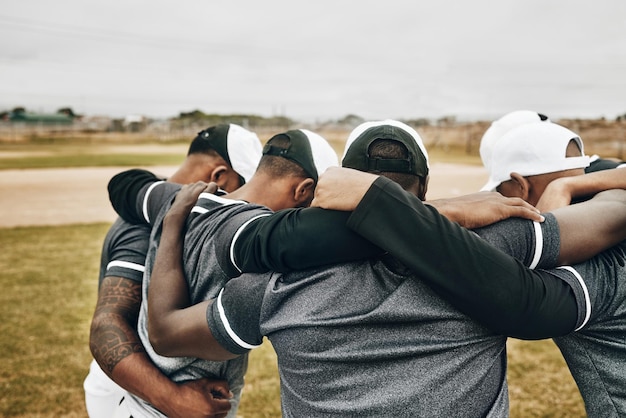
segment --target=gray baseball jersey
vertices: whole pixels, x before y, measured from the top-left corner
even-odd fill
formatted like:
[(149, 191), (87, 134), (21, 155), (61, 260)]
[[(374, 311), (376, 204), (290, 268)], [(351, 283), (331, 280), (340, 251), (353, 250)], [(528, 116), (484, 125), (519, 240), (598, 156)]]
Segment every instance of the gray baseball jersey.
[(112, 225), (107, 233), (102, 247), (99, 277), (99, 284), (101, 284), (103, 278), (108, 276), (121, 277), (140, 283), (143, 278), (145, 259), (149, 243), (150, 226), (144, 225), (136, 225), (128, 223), (119, 217)]
[(622, 243), (587, 262), (565, 268), (572, 274), (580, 277), (584, 282), (589, 295), (589, 318), (587, 324), (577, 332), (554, 339), (563, 355), (584, 399), (587, 414), (591, 417), (626, 417), (626, 243)]
[[(221, 231), (231, 239), (238, 229), (253, 219), (272, 214), (270, 210), (264, 207), (222, 198), (211, 194), (202, 194), (188, 220), (184, 250), (185, 274), (189, 284), (191, 305), (215, 297), (232, 275), (229, 258), (228, 243), (221, 242), (216, 231)], [(227, 380), (234, 396), (231, 401), (232, 408), (227, 417), (236, 417), (247, 366), (247, 355), (229, 361), (215, 362), (196, 358), (180, 357), (164, 357), (157, 354), (150, 343), (147, 326), (147, 295), (161, 232), (162, 221), (176, 193), (181, 189), (179, 185), (161, 182), (150, 184), (138, 198), (138, 204), (147, 221), (153, 225), (147, 257), (143, 286), (143, 299), (138, 322), (138, 332), (148, 354), (157, 367), (176, 383), (201, 378), (210, 377)], [(129, 402), (129, 408), (134, 415), (163, 416), (156, 409), (138, 397), (132, 396)]]
[[(273, 275), (245, 275), (229, 282), (206, 314), (209, 326), (220, 343), (233, 353), (243, 353), (267, 335), (278, 355), (283, 413), (286, 417), (354, 416), (508, 416), (508, 398), (506, 382), (506, 338), (482, 327), (445, 301), (418, 277), (392, 259), (386, 257), (362, 262), (337, 265), (328, 268)], [(558, 252), (558, 240), (541, 239), (541, 246), (523, 244), (535, 241), (533, 225), (528, 225), (515, 236), (521, 247), (515, 251), (524, 259), (541, 264), (555, 258)], [(552, 219), (539, 228), (553, 229), (556, 221)]]
[[(554, 337), (580, 389), (588, 415), (592, 417), (626, 416), (626, 294), (626, 244), (622, 243), (583, 263), (530, 273), (521, 270), (459, 227), (443, 219), (387, 180), (378, 181), (366, 197), (367, 203), (357, 210), (348, 221), (350, 227), (403, 259), (415, 271), (427, 273), (432, 263), (442, 262), (439, 255), (442, 248), (449, 248), (447, 266), (450, 276), (424, 275), (456, 306), (463, 306), (474, 317), (508, 330), (520, 328), (514, 323), (507, 326), (506, 322), (529, 322), (540, 331), (534, 334), (536, 338)], [(546, 240), (558, 241), (559, 231), (553, 216), (546, 214), (546, 220), (539, 229), (535, 223), (535, 236), (543, 234), (544, 240), (530, 239), (518, 236), (513, 232), (531, 222), (513, 219), (478, 231), (482, 237), (505, 252), (522, 260), (527, 259), (520, 251)], [(405, 220), (402, 231), (383, 244), (378, 230), (389, 216)], [(565, 302), (574, 300), (576, 312), (572, 315), (566, 314)], [(540, 260), (535, 264), (541, 267), (555, 262), (546, 258), (547, 264)], [(533, 318), (544, 318), (543, 323), (533, 322)], [(498, 321), (491, 321), (490, 317), (497, 316)], [(509, 315), (514, 306), (516, 314)], [(568, 286), (558, 287), (559, 282)]]
[[(99, 288), (101, 285), (104, 277), (119, 277), (141, 283), (145, 266), (145, 259), (148, 247), (150, 230), (149, 225), (135, 225), (118, 218), (110, 227), (104, 240), (101, 253), (99, 277)], [(94, 359), (90, 366), (90, 370), (83, 384), (87, 409), (90, 414), (95, 410), (102, 414), (105, 407), (113, 411), (126, 391), (118, 385), (105, 374)], [(111, 402), (106, 402), (107, 398)]]

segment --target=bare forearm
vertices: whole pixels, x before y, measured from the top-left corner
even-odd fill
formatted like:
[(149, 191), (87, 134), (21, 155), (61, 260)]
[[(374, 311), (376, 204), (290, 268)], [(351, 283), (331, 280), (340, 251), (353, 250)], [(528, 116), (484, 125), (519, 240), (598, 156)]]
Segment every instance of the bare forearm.
[(572, 264), (584, 261), (626, 239), (626, 190), (619, 190), (615, 189), (597, 194), (593, 199), (585, 202), (556, 209), (553, 213), (559, 224), (561, 239), (561, 247), (558, 261), (562, 264)]
[(164, 356), (185, 356), (217, 361), (237, 357), (223, 349), (211, 334), (206, 318), (206, 311), (211, 301), (206, 301), (190, 306), (189, 291), (182, 264), (183, 252), (183, 237), (185, 220), (201, 192), (215, 192), (216, 185), (199, 182), (183, 187), (164, 219), (161, 237), (151, 278), (148, 294), (148, 329), (151, 343), (157, 353)]
[(206, 321), (206, 310), (209, 302), (204, 302), (190, 306), (189, 291), (182, 264), (183, 250), (183, 230), (185, 214), (171, 211), (164, 220), (162, 233), (148, 292), (148, 325), (150, 340), (157, 353), (166, 356), (182, 356), (197, 357), (215, 361), (225, 360), (237, 357), (222, 348), (214, 339)]
[(577, 176), (569, 176), (558, 178), (549, 183), (540, 200), (537, 206), (543, 211), (550, 211), (556, 208), (566, 205), (575, 200), (581, 200), (592, 196), (603, 191), (613, 189), (626, 189), (626, 170), (620, 169), (610, 169)]
[(539, 222), (543, 222), (543, 218), (537, 209), (521, 199), (505, 197), (496, 192), (480, 192), (473, 194), (462, 196), (425, 202), (424, 203), (437, 209), (440, 214), (466, 228), (473, 229), (483, 227), (511, 217), (518, 217), (528, 219)]
[[(211, 381), (207, 379), (189, 382), (181, 385), (174, 382), (161, 372), (150, 359), (140, 343), (137, 333), (128, 333), (129, 326), (121, 325), (114, 334), (126, 335), (127, 344), (118, 343), (119, 349), (112, 351), (107, 359), (113, 368), (108, 374), (114, 382), (129, 392), (148, 402), (169, 417), (207, 416), (204, 414), (196, 415), (198, 411), (212, 411), (219, 407), (227, 411), (230, 407), (227, 401), (215, 398), (214, 392), (222, 387), (227, 391), (218, 396), (223, 399), (227, 399), (228, 386), (226, 382)], [(107, 356), (107, 349), (99, 350), (94, 356)], [(94, 344), (98, 337), (98, 330), (94, 334)], [(218, 388), (207, 386), (211, 384), (218, 384)], [(111, 331), (115, 330), (115, 324), (111, 323)]]
[(145, 351), (137, 334), (136, 327), (139, 309), (141, 302), (141, 285), (130, 280), (114, 277), (107, 277), (103, 280), (100, 290), (97, 304), (91, 326), (90, 339), (90, 349), (95, 359), (107, 375), (111, 376), (113, 370), (121, 360), (132, 354)]
[(177, 325), (178, 318), (177, 313), (190, 305), (189, 292), (182, 265), (183, 249), (183, 240), (182, 233), (185, 217), (169, 215), (164, 218), (162, 233), (148, 292), (148, 303), (149, 307), (148, 327), (151, 340), (159, 352), (169, 354), (175, 340), (176, 334), (180, 329)]
[(150, 319), (158, 319), (161, 315), (166, 315), (175, 310), (187, 307), (190, 303), (189, 292), (182, 263), (183, 253), (183, 239), (184, 217), (165, 216), (161, 238), (154, 265), (148, 293), (148, 303), (155, 306), (150, 310), (151, 314)]
[(573, 197), (582, 197), (595, 194), (610, 189), (626, 189), (626, 170), (620, 169), (613, 169), (611, 170), (605, 170), (587, 174), (583, 176), (577, 176), (564, 178), (565, 181), (569, 182)]
[(165, 409), (165, 402), (171, 394), (174, 384), (156, 368), (147, 355), (136, 330), (138, 312), (141, 304), (141, 285), (128, 279), (106, 277), (103, 282), (100, 291), (98, 302), (92, 323), (90, 337), (90, 347), (94, 358), (109, 377), (124, 389), (148, 401), (157, 407)]

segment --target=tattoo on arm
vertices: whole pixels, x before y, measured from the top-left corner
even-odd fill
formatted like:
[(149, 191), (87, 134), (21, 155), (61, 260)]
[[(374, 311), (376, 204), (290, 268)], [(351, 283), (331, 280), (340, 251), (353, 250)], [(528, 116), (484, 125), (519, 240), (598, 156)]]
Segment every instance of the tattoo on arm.
[(106, 277), (101, 284), (97, 303), (91, 327), (90, 346), (93, 356), (107, 374), (111, 375), (114, 368), (121, 360), (134, 353), (146, 351), (140, 341), (137, 331), (137, 322), (142, 299), (141, 284), (128, 279), (117, 277)]

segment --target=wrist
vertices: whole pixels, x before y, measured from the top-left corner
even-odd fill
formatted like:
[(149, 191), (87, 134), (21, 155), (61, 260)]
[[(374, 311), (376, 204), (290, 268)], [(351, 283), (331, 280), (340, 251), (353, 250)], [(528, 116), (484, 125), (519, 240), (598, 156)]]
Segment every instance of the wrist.
[(450, 204), (447, 199), (438, 199), (436, 200), (428, 201), (424, 201), (423, 203), (436, 209), (439, 214), (446, 217), (450, 221), (459, 223), (463, 220), (464, 214), (462, 208), (457, 205)]
[(163, 413), (168, 416), (170, 416), (180, 409), (180, 405), (178, 403), (182, 397), (180, 393), (180, 386), (168, 379), (167, 382), (163, 382), (152, 394), (151, 399), (146, 399), (150, 404)]
[(187, 218), (187, 214), (179, 213), (171, 211), (164, 216), (163, 223), (164, 227), (166, 226), (179, 227), (185, 224)]

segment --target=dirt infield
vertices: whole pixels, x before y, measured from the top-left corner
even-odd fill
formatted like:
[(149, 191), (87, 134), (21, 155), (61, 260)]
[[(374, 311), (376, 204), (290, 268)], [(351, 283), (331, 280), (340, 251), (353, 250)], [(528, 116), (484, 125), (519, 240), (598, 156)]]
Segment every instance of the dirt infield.
[[(0, 194), (2, 201), (0, 208), (0, 227), (7, 227), (41, 225), (56, 225), (76, 223), (112, 222), (116, 216), (109, 203), (106, 186), (111, 177), (126, 168), (114, 167), (102, 168), (54, 169), (0, 170)], [(486, 172), (482, 167), (439, 163), (434, 163), (431, 168), (431, 178), (428, 193), (429, 200), (444, 197), (455, 196), (476, 191), (484, 184), (487, 178)], [(149, 167), (154, 172), (167, 177), (175, 171), (175, 166)]]
[[(50, 169), (0, 170), (0, 194), (2, 201), (0, 208), (0, 227), (6, 227), (40, 225), (57, 225), (75, 223), (112, 222), (117, 217), (109, 202), (106, 187), (110, 177), (125, 169), (118, 167), (106, 168)], [(166, 176), (172, 174), (176, 167), (150, 167), (153, 172)]]

